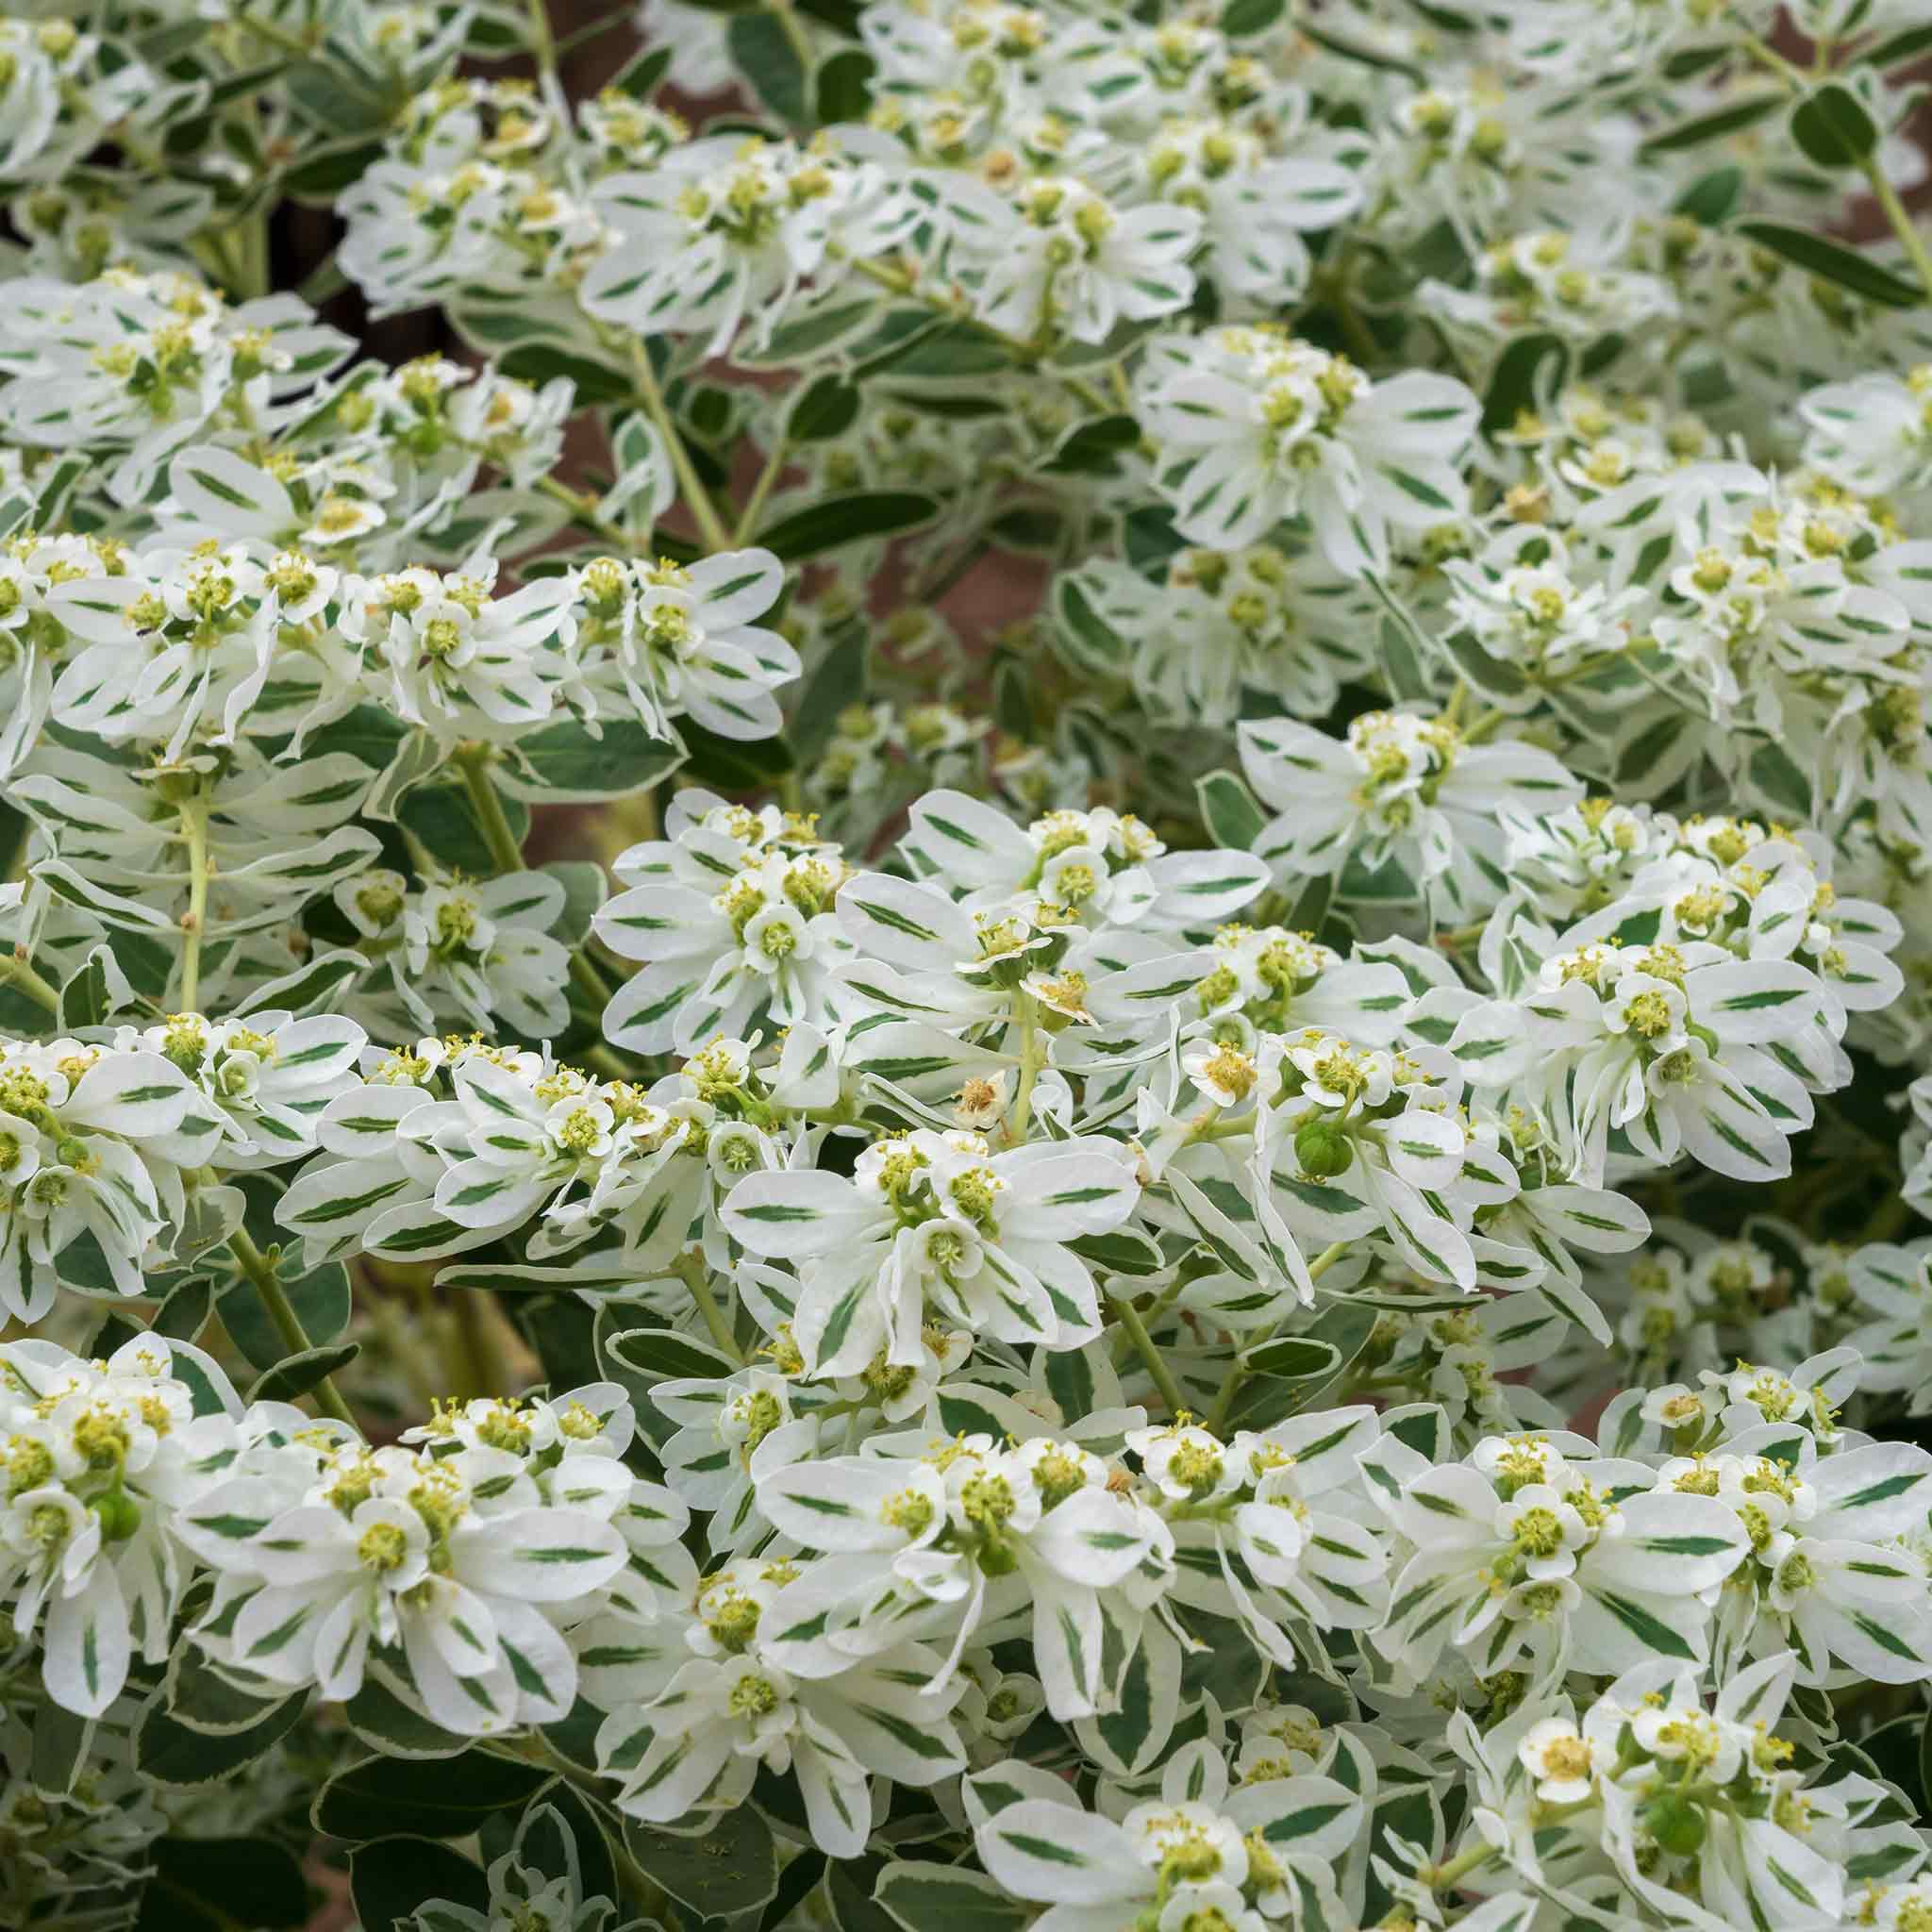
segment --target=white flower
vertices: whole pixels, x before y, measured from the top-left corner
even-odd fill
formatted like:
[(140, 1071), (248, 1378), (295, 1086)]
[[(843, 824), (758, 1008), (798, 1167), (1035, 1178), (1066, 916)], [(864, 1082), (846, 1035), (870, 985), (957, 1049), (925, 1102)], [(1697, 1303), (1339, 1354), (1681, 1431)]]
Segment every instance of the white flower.
[(1458, 381), (1415, 372), (1375, 383), (1346, 359), (1272, 331), (1225, 327), (1205, 338), (1170, 339), (1152, 344), (1141, 383), (1139, 416), (1159, 451), (1157, 480), (1185, 537), (1224, 550), (1257, 541), (1286, 517), (1307, 516), (1329, 562), (1346, 577), (1379, 573), (1389, 564), (1391, 532), (1417, 532), (1460, 515), (1467, 494), (1457, 464), (1480, 412), (1475, 399)]
[(863, 1153), (851, 1181), (828, 1173), (802, 1170), (749, 1174), (726, 1198), (723, 1218), (728, 1233), (755, 1255), (802, 1264), (794, 1334), (809, 1370), (820, 1374), (856, 1373), (883, 1349), (888, 1363), (918, 1365), (917, 1335), (929, 1310), (974, 1333), (1060, 1348), (1076, 1347), (1098, 1330), (1098, 1307), (1090, 1269), (1065, 1243), (1118, 1225), (1132, 1210), (1138, 1188), (1115, 1143), (1098, 1139), (994, 1153), (979, 1137), (921, 1130)]
[[(989, 325), (1030, 342), (1062, 330), (1077, 341), (1102, 343), (1121, 321), (1145, 321), (1173, 313), (1188, 304), (1195, 278), (1185, 264), (1202, 236), (1202, 216), (1194, 207), (1157, 205), (1122, 209), (1078, 180), (1053, 175), (1024, 183), (1007, 200), (984, 191), (962, 205), (975, 218), (960, 237), (960, 255), (973, 267), (973, 309)], [(954, 207), (961, 207), (961, 191), (955, 190)]]
[(1536, 1781), (1535, 1790), (1538, 1800), (1550, 1805), (1572, 1805), (1587, 1801), (1593, 1794), (1595, 1769), (1591, 1746), (1572, 1719), (1552, 1716), (1533, 1724), (1518, 1742), (1517, 1753), (1524, 1767)]
[(577, 634), (581, 679), (608, 714), (638, 716), (657, 735), (666, 735), (675, 716), (690, 715), (702, 727), (736, 741), (768, 738), (780, 727), (775, 688), (800, 675), (800, 663), (791, 645), (774, 632), (750, 622), (770, 610), (785, 586), (779, 560), (761, 549), (714, 555), (690, 566), (628, 564), (606, 557), (586, 566), (575, 580), (582, 617)]
[(1524, 744), (1469, 744), (1450, 721), (1407, 712), (1368, 712), (1353, 720), (1344, 741), (1290, 719), (1242, 723), (1238, 731), (1243, 768), (1259, 797), (1280, 813), (1256, 838), (1254, 854), (1284, 876), (1339, 875), (1352, 858), (1373, 871), (1390, 865), (1454, 916), (1468, 917), (1492, 905), (1502, 884), (1503, 814), (1552, 811), (1576, 799), (1582, 788), (1551, 756)]
[(619, 173), (599, 183), (591, 206), (615, 233), (613, 244), (590, 270), (581, 295), (591, 314), (641, 330), (708, 331), (711, 353), (724, 350), (748, 314), (758, 316), (757, 336), (766, 339), (802, 283), (844, 260), (866, 260), (891, 248), (916, 217), (917, 208), (876, 164), (836, 154), (806, 155), (791, 143), (718, 134), (671, 151), (650, 171)]

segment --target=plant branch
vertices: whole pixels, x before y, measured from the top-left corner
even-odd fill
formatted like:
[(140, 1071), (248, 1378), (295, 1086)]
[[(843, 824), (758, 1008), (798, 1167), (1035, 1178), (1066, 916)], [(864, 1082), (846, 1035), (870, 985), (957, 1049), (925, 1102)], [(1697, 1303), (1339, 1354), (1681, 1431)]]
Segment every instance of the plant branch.
[[(278, 1277), (276, 1262), (261, 1253), (244, 1230), (237, 1228), (228, 1244), (242, 1273), (251, 1283), (283, 1342), (292, 1354), (305, 1353), (315, 1345), (308, 1338)], [(325, 1375), (310, 1391), (321, 1412), (355, 1427), (356, 1417), (330, 1376)]]

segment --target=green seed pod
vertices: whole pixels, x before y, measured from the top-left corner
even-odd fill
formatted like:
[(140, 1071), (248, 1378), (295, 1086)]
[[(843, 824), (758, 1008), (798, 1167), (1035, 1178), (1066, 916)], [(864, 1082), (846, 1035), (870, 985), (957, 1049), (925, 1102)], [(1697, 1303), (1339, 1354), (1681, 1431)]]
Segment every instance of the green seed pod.
[(104, 1542), (113, 1543), (130, 1539), (140, 1527), (142, 1515), (139, 1504), (123, 1491), (114, 1490), (95, 1498), (91, 1507), (100, 1519)]
[(977, 1557), (979, 1566), (986, 1576), (996, 1577), (1010, 1574), (1017, 1567), (1017, 1556), (1010, 1542), (997, 1534), (989, 1534), (981, 1544)]
[(1666, 1795), (1650, 1801), (1641, 1812), (1641, 1823), (1665, 1852), (1678, 1856), (1695, 1854), (1705, 1841), (1707, 1826), (1704, 1811), (1700, 1807), (1675, 1795)]
[(1349, 1137), (1339, 1124), (1325, 1118), (1317, 1117), (1303, 1124), (1296, 1133), (1294, 1145), (1297, 1161), (1303, 1173), (1317, 1178), (1329, 1178), (1340, 1174), (1347, 1169), (1353, 1157)]

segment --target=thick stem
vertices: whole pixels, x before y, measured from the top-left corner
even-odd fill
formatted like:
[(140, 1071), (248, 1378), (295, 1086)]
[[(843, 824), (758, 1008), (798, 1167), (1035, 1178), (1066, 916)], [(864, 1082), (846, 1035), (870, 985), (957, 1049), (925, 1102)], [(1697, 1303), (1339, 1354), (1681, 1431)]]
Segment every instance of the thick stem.
[(1932, 303), (1932, 254), (1911, 215), (1874, 157), (1868, 157), (1862, 164), (1871, 190), (1911, 262), (1926, 301)]
[[(293, 1355), (306, 1352), (313, 1346), (279, 1280), (275, 1264), (257, 1248), (245, 1230), (237, 1229), (230, 1239), (229, 1247), (242, 1274), (249, 1280), (284, 1343)], [(356, 1418), (330, 1376), (324, 1376), (311, 1391), (318, 1408), (325, 1414), (356, 1427)]]
[[(526, 869), (521, 847), (489, 772), (490, 748), (479, 743), (460, 747), (453, 758), (476, 813), (485, 842), (499, 871), (506, 874)], [(575, 949), (570, 956), (569, 973), (601, 1014), (612, 994), (594, 963), (582, 949)], [(631, 1078), (631, 1071), (600, 1041), (584, 1056), (613, 1078)]]
[(473, 743), (458, 747), (454, 759), (475, 808), (491, 857), (502, 873), (509, 873), (525, 869), (521, 847), (489, 773), (490, 747)]
[(209, 866), (207, 833), (207, 800), (198, 790), (179, 806), (181, 832), (188, 848), (190, 905), (181, 921), (184, 941), (179, 995), (181, 1011), (199, 1011), (200, 958), (207, 915), (208, 882)]
[(1024, 1143), (1030, 1126), (1032, 1094), (1044, 1056), (1038, 1022), (1039, 1014), (1038, 1003), (1031, 995), (1023, 993), (1017, 1003), (1022, 1032), (1018, 1080), (1006, 1131), (1009, 1143), (1016, 1146)]
[(0, 984), (11, 984), (51, 1015), (58, 1015), (59, 1008), (58, 991), (25, 959), (11, 954), (0, 955)]
[(556, 44), (548, 15), (547, 0), (527, 0), (526, 11), (532, 54), (541, 74), (554, 75), (558, 64)]
[(1416, 1875), (1433, 1890), (1440, 1891), (1451, 1889), (1470, 1874), (1487, 1864), (1497, 1856), (1496, 1847), (1480, 1842), (1440, 1865), (1420, 1868)]
[(675, 1270), (689, 1289), (714, 1342), (733, 1360), (742, 1360), (730, 1324), (710, 1289), (707, 1268), (702, 1257), (693, 1252), (681, 1257)]
[(1129, 1338), (1147, 1369), (1157, 1389), (1174, 1415), (1177, 1418), (1188, 1407), (1187, 1399), (1147, 1330), (1140, 1315), (1127, 1301), (1116, 1299), (1112, 1305), (1116, 1320)]
[(709, 549), (716, 553), (732, 548), (732, 539), (695, 469), (666, 403), (648, 353), (641, 337), (632, 334), (628, 339), (629, 358), (638, 395), (664, 441), (683, 496)]

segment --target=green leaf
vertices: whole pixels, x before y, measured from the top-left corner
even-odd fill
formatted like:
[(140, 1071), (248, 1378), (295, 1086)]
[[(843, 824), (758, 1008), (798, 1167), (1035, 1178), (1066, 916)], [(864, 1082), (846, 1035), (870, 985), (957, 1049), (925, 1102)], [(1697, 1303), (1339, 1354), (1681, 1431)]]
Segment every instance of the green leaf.
[(1066, 521), (1058, 512), (1041, 506), (1020, 505), (1000, 513), (988, 524), (985, 535), (992, 544), (1002, 549), (1024, 553), (1051, 555), (1058, 550), (1066, 532)]
[(161, 1839), (149, 1849), (154, 1867), (136, 1924), (136, 1932), (233, 1932), (239, 1926), (252, 1929), (302, 1926), (311, 1915), (308, 1888), (294, 1856), (284, 1846), (260, 1838), (171, 1839)]
[(362, 704), (310, 734), (305, 741), (305, 755), (314, 759), (336, 752), (347, 752), (378, 773), (389, 766), (410, 728), (376, 704)]
[(579, 1897), (621, 1898), (617, 1871), (601, 1819), (593, 1807), (566, 1782), (558, 1781), (539, 1793), (518, 1823), (514, 1839), (522, 1863), (551, 1877), (570, 1872), (573, 1854), (579, 1879)]
[(817, 377), (797, 391), (787, 411), (784, 432), (787, 442), (796, 443), (828, 440), (842, 434), (857, 419), (861, 402), (858, 390), (841, 376), (829, 374)]
[(1050, 474), (1090, 474), (1111, 475), (1118, 471), (1118, 456), (1140, 445), (1141, 431), (1133, 416), (1119, 413), (1088, 420), (1075, 425), (1062, 439), (1041, 469)]
[(1822, 167), (1832, 169), (1859, 166), (1875, 149), (1880, 133), (1866, 109), (1849, 89), (1835, 81), (1815, 89), (1793, 108), (1790, 125), (1792, 137), (1807, 158)]
[(258, 1378), (248, 1392), (248, 1401), (296, 1401), (358, 1357), (362, 1348), (358, 1341), (315, 1347), (291, 1355)]
[(243, 1730), (211, 1733), (192, 1727), (168, 1707), (167, 1691), (161, 1690), (148, 1703), (138, 1723), (134, 1742), (136, 1765), (143, 1777), (171, 1789), (186, 1789), (221, 1782), (270, 1750), (299, 1722), (308, 1703), (308, 1692), (300, 1691), (277, 1704), (256, 1707), (264, 1712), (258, 1722)]
[(64, 1793), (70, 1790), (80, 1766), (86, 1761), (88, 1747), (92, 1735), (92, 1722), (50, 1702), (42, 1702), (33, 1709), (32, 1736), (27, 1775), (33, 1785), (47, 1792)]
[(1485, 398), (1481, 425), (1484, 435), (1493, 437), (1513, 427), (1521, 415), (1535, 412), (1538, 377), (1545, 362), (1554, 358), (1557, 366), (1551, 381), (1552, 391), (1562, 385), (1569, 356), (1568, 346), (1554, 334), (1540, 333), (1513, 340), (1498, 360)]
[(608, 880), (603, 867), (592, 860), (549, 860), (538, 869), (558, 878), (565, 888), (565, 904), (550, 930), (558, 941), (574, 948), (581, 943), (589, 932), (594, 914), (608, 894)]
[(819, 65), (815, 84), (819, 123), (828, 125), (843, 122), (865, 122), (873, 102), (872, 83), (877, 68), (874, 57), (861, 49), (853, 48), (837, 52)]
[(61, 1031), (75, 1032), (105, 1024), (110, 1015), (107, 966), (110, 956), (106, 946), (97, 946), (90, 951), (84, 963), (60, 986), (57, 1020)]
[(1647, 139), (1639, 152), (1652, 154), (1683, 150), (1740, 131), (1774, 112), (1786, 99), (1782, 92), (1770, 92), (1734, 103), (1679, 124)]
[(567, 377), (575, 386), (576, 405), (581, 408), (628, 401), (634, 390), (630, 377), (599, 361), (543, 343), (525, 343), (505, 352), (498, 364), (503, 373), (538, 388), (558, 376)]
[(1303, 1337), (1282, 1337), (1260, 1344), (1246, 1352), (1241, 1358), (1251, 1373), (1283, 1380), (1305, 1380), (1332, 1374), (1341, 1361), (1340, 1350), (1330, 1343)]
[(875, 1853), (855, 1859), (830, 1861), (824, 1874), (824, 1894), (832, 1924), (840, 1932), (897, 1932), (896, 1922), (874, 1901), (874, 1890), (886, 1860)]
[(1886, 1723), (1857, 1740), (1857, 1748), (1883, 1778), (1898, 1788), (1915, 1812), (1923, 1815), (1925, 1809), (1921, 1757), (1926, 1723), (1917, 1711)]
[(755, 741), (728, 739), (701, 727), (689, 718), (680, 720), (678, 727), (687, 746), (686, 774), (725, 791), (741, 791), (761, 790), (796, 768), (797, 758), (784, 735)]
[(1204, 822), (1216, 845), (1224, 849), (1251, 851), (1269, 820), (1240, 774), (1223, 768), (1197, 778), (1195, 791)]
[(788, 125), (801, 125), (810, 118), (808, 75), (797, 51), (778, 18), (771, 12), (735, 14), (727, 27), (727, 43), (731, 57), (761, 102)]
[(353, 137), (309, 148), (304, 159), (282, 176), (284, 190), (291, 198), (330, 207), (341, 193), (355, 183), (384, 152), (383, 142)]
[(808, 764), (816, 759), (832, 735), (841, 711), (864, 701), (867, 688), (868, 641), (862, 625), (855, 623), (841, 634), (835, 633), (831, 646), (806, 682), (789, 735), (798, 759)]
[(685, 753), (675, 742), (656, 738), (636, 719), (608, 719), (601, 722), (601, 735), (593, 736), (584, 722), (570, 717), (518, 738), (511, 747), (513, 760), (498, 769), (502, 790), (514, 798), (541, 804), (595, 803), (649, 789), (670, 777), (684, 761)]
[(1147, 506), (1129, 512), (1122, 521), (1122, 540), (1126, 558), (1135, 570), (1153, 580), (1163, 575), (1171, 558), (1188, 546), (1174, 526), (1173, 512), (1163, 506)]
[(1229, 0), (1220, 17), (1220, 30), (1230, 39), (1247, 38), (1266, 32), (1281, 19), (1286, 9), (1285, 0)]
[(879, 300), (874, 295), (802, 308), (796, 318), (778, 326), (761, 351), (747, 343), (737, 359), (757, 366), (790, 366), (824, 354), (849, 341), (878, 315)]
[(476, 1747), (447, 1760), (431, 1775), (419, 1763), (381, 1757), (363, 1758), (328, 1777), (314, 1800), (311, 1816), (315, 1830), (328, 1836), (358, 1841), (408, 1832), (437, 1839), (467, 1837), (492, 1812), (521, 1803), (547, 1780), (549, 1774), (538, 1765), (510, 1759)]
[(1729, 219), (1741, 199), (1744, 184), (1744, 171), (1737, 165), (1724, 165), (1710, 171), (1690, 185), (1677, 198), (1673, 207), (1674, 212), (1690, 217), (1706, 226), (1718, 227)]
[(605, 1356), (633, 1373), (656, 1379), (709, 1378), (729, 1374), (738, 1366), (713, 1346), (670, 1329), (634, 1328), (610, 1336), (604, 1345)]
[[(311, 1349), (335, 1341), (347, 1325), (351, 1310), (350, 1284), (346, 1271), (340, 1263), (330, 1263), (291, 1280), (284, 1279), (282, 1284)], [(252, 1283), (243, 1276), (224, 1290), (218, 1307), (227, 1333), (254, 1367), (263, 1373), (277, 1369), (289, 1351), (279, 1330), (267, 1314)]]
[(848, 39), (858, 39), (859, 32), (859, 19), (864, 0), (797, 0), (798, 10), (828, 26), (834, 31)]
[(777, 1885), (776, 1849), (770, 1827), (762, 1814), (750, 1805), (744, 1805), (719, 1817), (705, 1836), (693, 1837), (658, 1831), (626, 1820), (624, 1840), (630, 1855), (671, 1897), (704, 1918), (715, 1918), (758, 1907), (771, 1898)]
[(419, 1837), (391, 1837), (358, 1847), (350, 1857), (350, 1889), (357, 1914), (364, 1927), (386, 1932), (398, 1919), (408, 1921), (421, 1905), (431, 1899), (444, 1899), (487, 1916), (491, 1900), (487, 1876), (478, 1866), (443, 1844)]
[(1779, 742), (1770, 740), (1753, 751), (1747, 767), (1751, 782), (1773, 805), (1803, 821), (1809, 822), (1815, 808), (1810, 781)]
[(343, 1714), (358, 1739), (372, 1751), (385, 1756), (423, 1760), (453, 1757), (471, 1747), (471, 1740), (445, 1730), (402, 1702), (399, 1697), (373, 1675), (366, 1675), (359, 1690), (342, 1706)]
[(1067, 1246), (1093, 1265), (1111, 1274), (1138, 1276), (1155, 1275), (1167, 1264), (1158, 1244), (1147, 1236), (1127, 1228), (1118, 1228), (1105, 1233), (1078, 1236), (1068, 1241)]
[(939, 500), (924, 493), (888, 491), (862, 491), (830, 497), (786, 517), (758, 534), (754, 541), (786, 562), (798, 562), (858, 541), (899, 535), (930, 523), (940, 512)]
[(1033, 1915), (1031, 1907), (1008, 1896), (992, 1879), (976, 1871), (951, 1865), (916, 1862), (897, 1862), (888, 1865), (876, 1884), (874, 1897), (908, 1932), (1020, 1932)]
[(1932, 51), (1932, 22), (1925, 25), (1907, 27), (1853, 56), (1849, 64), (1854, 66), (1866, 65), (1881, 69), (1913, 60)]
[[(472, 877), (491, 877), (499, 870), (466, 788), (458, 784), (437, 783), (414, 787), (397, 807), (396, 821), (416, 837), (435, 859)], [(514, 837), (520, 846), (529, 832), (529, 809), (520, 802), (507, 802), (505, 808)]]
[(1056, 580), (1053, 596), (1056, 627), (1065, 654), (1077, 667), (1104, 675), (1124, 675), (1131, 658), (1127, 641), (1099, 614), (1078, 575), (1066, 575)]
[(1834, 284), (1880, 306), (1901, 308), (1916, 308), (1927, 298), (1925, 292), (1864, 256), (1802, 229), (1762, 220), (1739, 224), (1734, 231), (1807, 274)]
[(642, 51), (633, 57), (616, 75), (610, 85), (630, 97), (641, 101), (646, 100), (661, 82), (672, 62), (673, 49), (668, 46), (655, 46)]
[(171, 1290), (151, 1325), (152, 1331), (172, 1340), (192, 1342), (210, 1320), (213, 1305), (213, 1284), (205, 1276), (195, 1274)]
[(853, 373), (879, 374), (888, 370), (900, 377), (963, 379), (1003, 373), (1016, 366), (1014, 349), (970, 320), (939, 318), (924, 309), (894, 310), (881, 326), (886, 345), (862, 357)]

